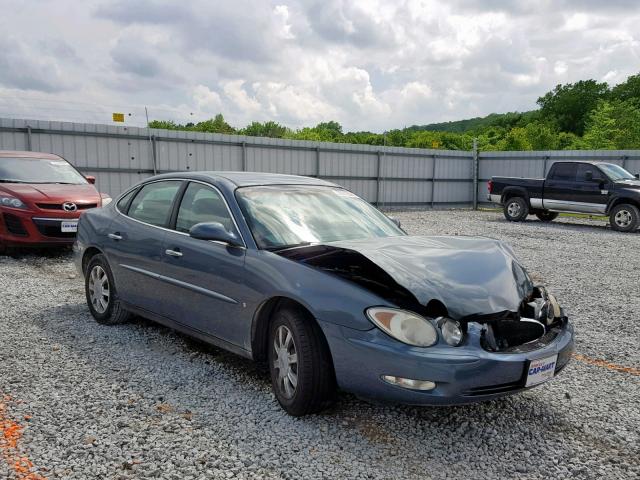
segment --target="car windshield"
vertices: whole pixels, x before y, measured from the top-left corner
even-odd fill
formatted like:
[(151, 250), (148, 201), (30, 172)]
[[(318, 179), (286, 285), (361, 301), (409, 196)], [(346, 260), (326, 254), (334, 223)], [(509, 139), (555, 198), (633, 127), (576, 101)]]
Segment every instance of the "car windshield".
[(340, 188), (317, 186), (258, 186), (237, 189), (237, 198), (259, 248), (274, 250), (286, 247), (315, 243), (323, 243), (342, 240), (362, 239), (405, 235), (404, 232), (387, 217), (368, 203), (351, 192)]
[(609, 179), (613, 181), (626, 180), (634, 180), (635, 178), (633, 175), (623, 168), (615, 164), (598, 164), (599, 168), (606, 174)]
[(24, 158), (0, 157), (0, 182), (7, 183), (50, 183), (73, 184), (84, 184), (88, 183), (86, 179), (66, 161), (62, 159), (40, 158)]

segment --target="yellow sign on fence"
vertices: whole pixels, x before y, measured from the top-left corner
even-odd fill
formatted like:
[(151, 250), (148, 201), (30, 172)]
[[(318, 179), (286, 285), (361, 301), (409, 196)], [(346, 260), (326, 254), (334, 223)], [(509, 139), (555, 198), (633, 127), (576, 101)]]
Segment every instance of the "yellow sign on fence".
[(125, 117), (124, 113), (113, 113), (112, 116), (113, 122), (123, 122), (125, 121)]

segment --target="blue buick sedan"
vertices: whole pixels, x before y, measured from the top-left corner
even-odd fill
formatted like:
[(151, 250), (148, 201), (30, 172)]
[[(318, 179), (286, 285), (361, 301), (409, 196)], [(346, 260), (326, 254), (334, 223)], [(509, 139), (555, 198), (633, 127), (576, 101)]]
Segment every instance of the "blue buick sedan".
[(397, 223), (345, 188), (319, 179), (287, 175), (239, 172), (166, 173), (143, 181), (106, 207), (85, 212), (80, 219), (75, 249), (78, 268), (84, 276), (87, 304), (94, 319), (108, 326), (126, 321), (135, 313), (217, 346), (268, 365), (275, 397), (288, 414), (297, 416), (320, 411), (332, 401), (338, 388), (366, 398), (420, 405), (450, 405), (486, 400), (531, 388), (553, 378), (568, 364), (573, 348), (573, 329), (556, 298), (542, 286), (535, 286), (508, 246), (494, 239), (474, 237), (408, 236)]

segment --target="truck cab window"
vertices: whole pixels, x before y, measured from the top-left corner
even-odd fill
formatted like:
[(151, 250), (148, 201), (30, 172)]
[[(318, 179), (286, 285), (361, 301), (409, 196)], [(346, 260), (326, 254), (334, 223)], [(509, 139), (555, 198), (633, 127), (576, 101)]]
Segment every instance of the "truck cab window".
[(552, 166), (550, 174), (550, 178), (554, 180), (565, 181), (575, 181), (576, 177), (577, 169), (577, 163), (557, 163)]

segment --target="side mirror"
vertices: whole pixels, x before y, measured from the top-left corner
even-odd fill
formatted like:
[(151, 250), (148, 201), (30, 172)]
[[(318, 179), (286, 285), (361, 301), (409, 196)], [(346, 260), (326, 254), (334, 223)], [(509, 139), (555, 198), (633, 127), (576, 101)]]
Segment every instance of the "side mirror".
[(640, 173), (637, 173), (634, 175), (636, 179), (640, 179)]
[(592, 171), (588, 171), (586, 172), (585, 173), (585, 177), (587, 181), (593, 181), (593, 173)]
[(388, 217), (397, 227), (401, 228), (401, 223), (399, 219), (392, 217)]
[(91, 184), (95, 184), (96, 183), (96, 179), (95, 176), (87, 175), (89, 176), (85, 176), (86, 180)]
[(234, 233), (227, 231), (221, 223), (217, 222), (203, 222), (195, 225), (190, 229), (189, 234), (192, 238), (203, 240), (222, 242), (234, 247), (242, 247), (243, 245), (240, 239)]

